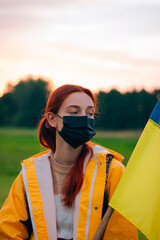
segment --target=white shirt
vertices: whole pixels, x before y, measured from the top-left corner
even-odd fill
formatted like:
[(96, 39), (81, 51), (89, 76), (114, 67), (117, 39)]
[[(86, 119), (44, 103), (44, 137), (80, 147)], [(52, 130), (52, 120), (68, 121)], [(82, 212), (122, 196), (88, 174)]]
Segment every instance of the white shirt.
[(74, 207), (74, 202), (73, 205), (70, 209), (62, 204), (61, 200), (62, 196), (61, 194), (58, 194), (53, 196), (55, 196), (56, 211), (57, 229), (57, 234), (58, 238), (70, 239), (73, 238), (73, 225)]

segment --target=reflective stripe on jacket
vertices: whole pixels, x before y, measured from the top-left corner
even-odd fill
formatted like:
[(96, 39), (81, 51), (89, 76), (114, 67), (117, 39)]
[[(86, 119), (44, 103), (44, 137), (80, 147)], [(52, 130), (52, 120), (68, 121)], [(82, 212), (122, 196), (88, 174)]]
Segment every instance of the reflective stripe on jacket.
[[(56, 217), (56, 213), (52, 175), (51, 174), (49, 157), (52, 152), (48, 151), (33, 156), (26, 160), (22, 161), (22, 170), (13, 184), (8, 197), (5, 202), (0, 212), (0, 239), (28, 239), (28, 229), (27, 225), (30, 215), (33, 231), (30, 239), (44, 240), (57, 240)], [(109, 154), (115, 155), (110, 166), (108, 175), (107, 188), (108, 198), (110, 199), (124, 171), (124, 167), (122, 163), (123, 157), (117, 153), (92, 143), (88, 143), (93, 147), (94, 155), (90, 161), (87, 155), (84, 164), (84, 178), (81, 190), (75, 199), (73, 231), (73, 240), (92, 240), (93, 237), (101, 221), (102, 215), (102, 210), (104, 193), (106, 176), (106, 155)], [(103, 237), (103, 240), (138, 240), (136, 228), (123, 217), (118, 212), (114, 211), (109, 222)]]

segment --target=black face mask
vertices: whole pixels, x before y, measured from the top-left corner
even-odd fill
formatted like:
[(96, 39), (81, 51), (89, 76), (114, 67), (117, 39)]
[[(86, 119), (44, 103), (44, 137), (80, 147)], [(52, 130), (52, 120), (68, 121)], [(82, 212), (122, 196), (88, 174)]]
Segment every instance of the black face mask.
[(63, 119), (63, 127), (61, 131), (58, 131), (58, 132), (63, 139), (71, 146), (74, 148), (76, 148), (81, 145), (89, 141), (96, 133), (94, 130), (95, 122), (95, 120), (86, 116), (63, 116), (63, 118), (58, 115), (57, 116)]

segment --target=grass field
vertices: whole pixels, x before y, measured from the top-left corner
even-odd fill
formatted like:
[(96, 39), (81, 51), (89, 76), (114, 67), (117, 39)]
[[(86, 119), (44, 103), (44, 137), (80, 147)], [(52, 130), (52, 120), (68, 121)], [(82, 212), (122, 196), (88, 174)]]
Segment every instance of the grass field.
[[(21, 169), (20, 162), (25, 159), (35, 154), (44, 150), (44, 148), (39, 144), (37, 134), (37, 129), (22, 129), (4, 128), (0, 128), (0, 207), (1, 207), (7, 196), (10, 188), (14, 180)], [(113, 132), (105, 132), (99, 131), (94, 138), (93, 141), (99, 144), (114, 150), (122, 154), (126, 158), (123, 162), (125, 166), (134, 148), (141, 133), (140, 131)], [(144, 240), (146, 239), (143, 234), (139, 231), (139, 240)]]

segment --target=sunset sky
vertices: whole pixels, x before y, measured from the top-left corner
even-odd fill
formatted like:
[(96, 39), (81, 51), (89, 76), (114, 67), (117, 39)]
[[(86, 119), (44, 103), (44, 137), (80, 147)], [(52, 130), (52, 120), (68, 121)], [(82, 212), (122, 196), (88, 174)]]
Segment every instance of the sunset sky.
[(144, 87), (147, 91), (156, 88), (160, 88), (160, 0), (26, 0), (0, 0), (0, 95), (4, 92), (7, 82), (16, 83), (27, 75), (41, 76), (51, 79), (57, 87), (65, 83), (79, 84), (94, 90), (101, 89), (107, 91), (114, 87), (123, 92), (130, 91), (134, 89), (139, 90)]

